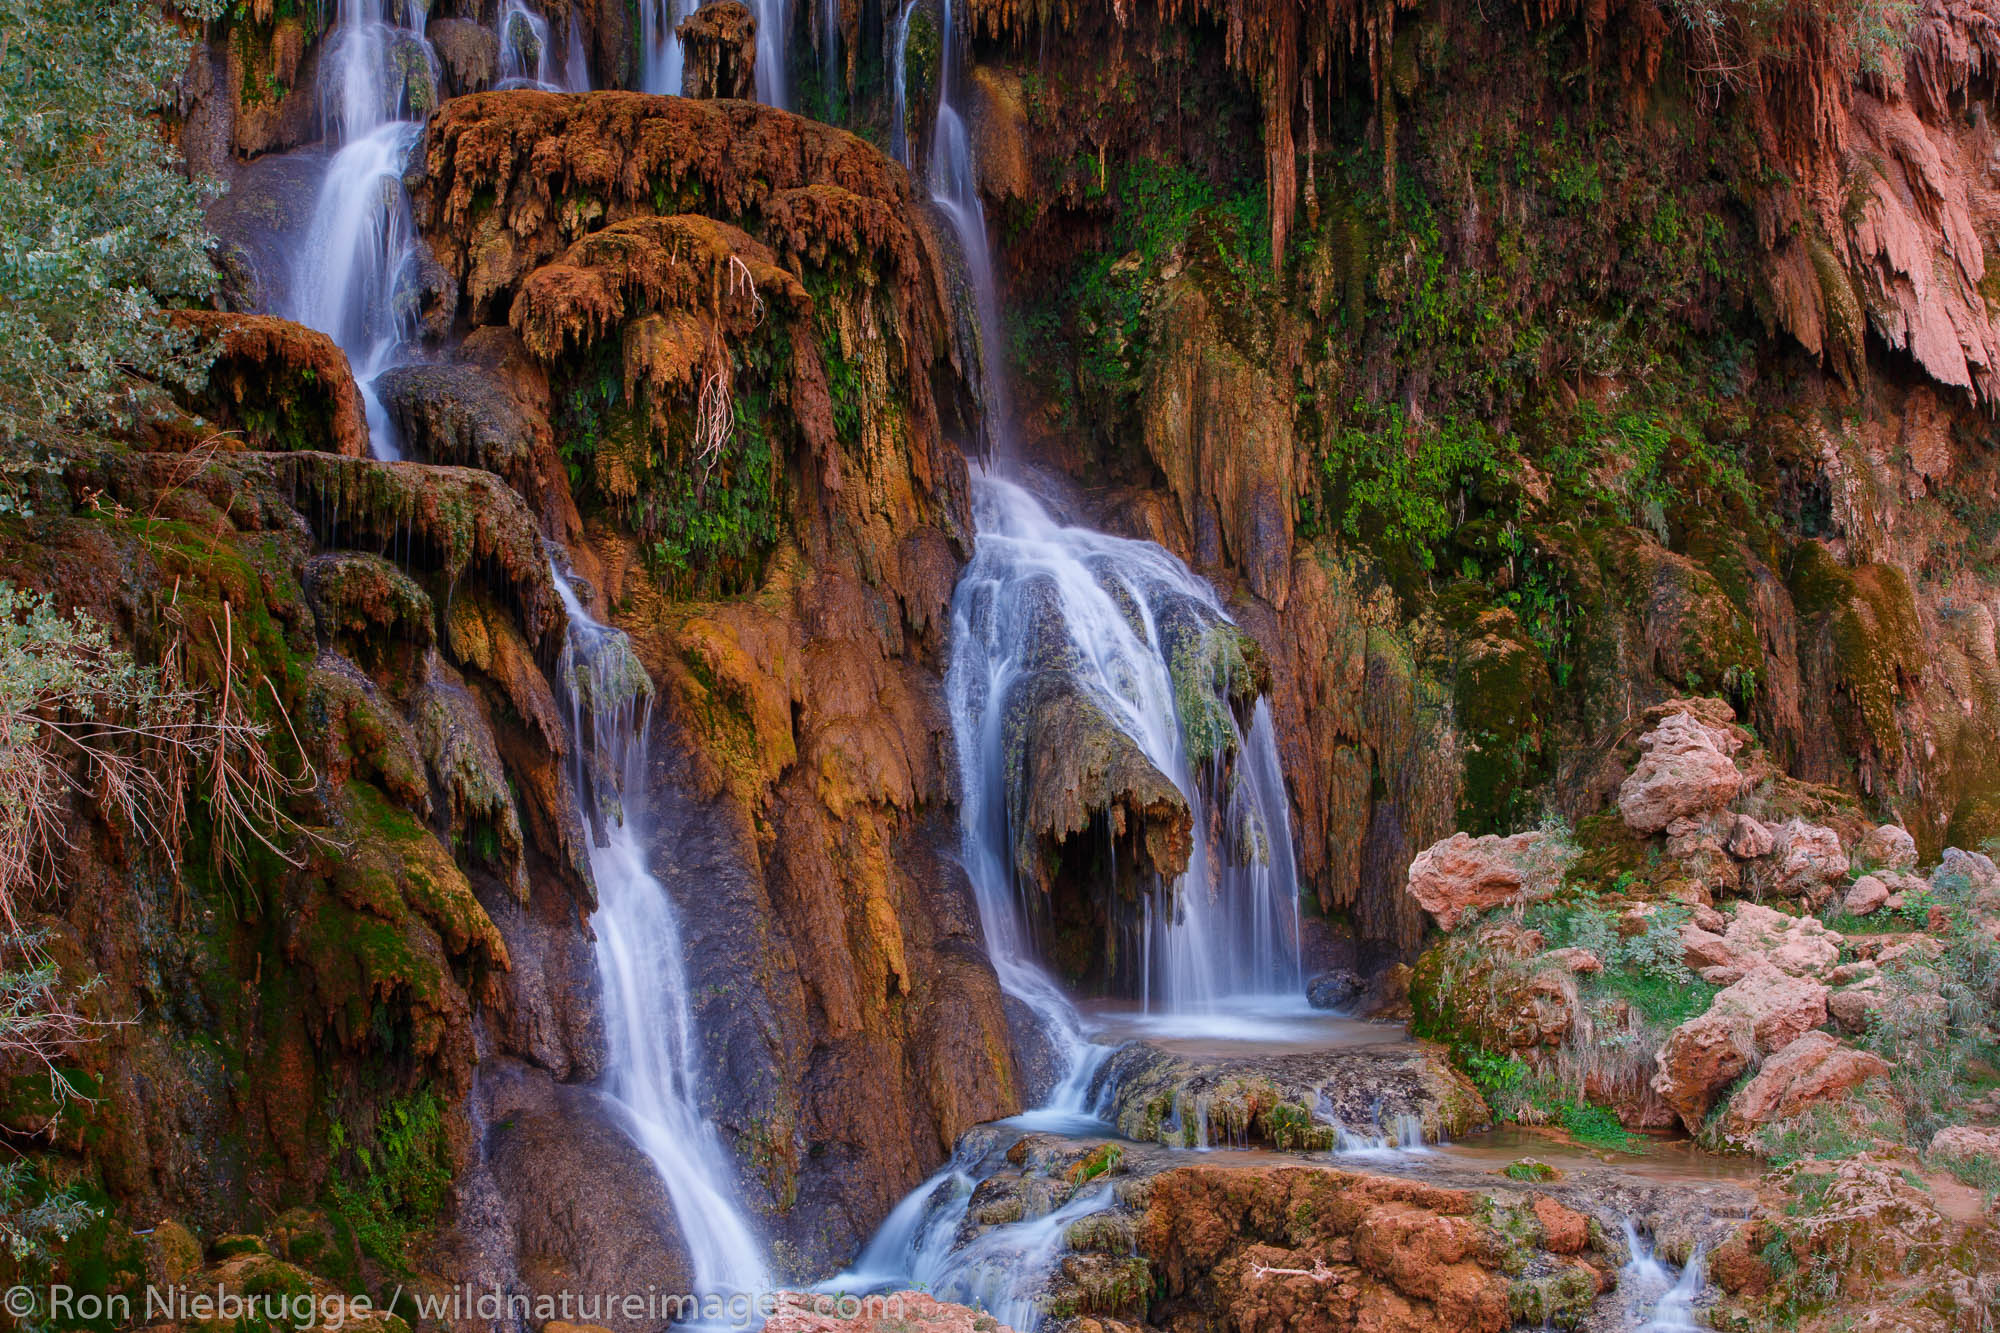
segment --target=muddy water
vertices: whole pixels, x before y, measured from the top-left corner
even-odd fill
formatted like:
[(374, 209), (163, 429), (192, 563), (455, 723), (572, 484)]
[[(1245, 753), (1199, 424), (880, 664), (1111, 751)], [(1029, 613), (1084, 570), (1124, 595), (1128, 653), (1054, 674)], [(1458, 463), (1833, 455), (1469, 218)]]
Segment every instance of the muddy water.
[(1754, 1182), (1762, 1173), (1762, 1164), (1753, 1157), (1718, 1155), (1703, 1151), (1687, 1140), (1647, 1139), (1637, 1152), (1602, 1151), (1586, 1147), (1557, 1134), (1515, 1126), (1505, 1126), (1434, 1147), (1437, 1158), (1458, 1165), (1485, 1166), (1496, 1172), (1523, 1158), (1531, 1158), (1565, 1171), (1608, 1168), (1656, 1182), (1697, 1184), (1722, 1181)]

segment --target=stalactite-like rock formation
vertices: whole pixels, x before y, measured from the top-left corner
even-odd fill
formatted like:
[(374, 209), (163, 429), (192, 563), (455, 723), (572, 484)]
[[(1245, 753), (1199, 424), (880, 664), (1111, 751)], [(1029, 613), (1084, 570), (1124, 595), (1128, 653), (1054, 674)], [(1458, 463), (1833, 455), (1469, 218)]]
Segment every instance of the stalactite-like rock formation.
[(692, 98), (751, 99), (755, 96), (756, 35), (757, 20), (742, 0), (713, 0), (682, 22), (677, 30), (685, 51), (684, 95)]
[(734, 100), (508, 93), (455, 99), (432, 120), (415, 206), (436, 257), (463, 292), (458, 314), (488, 340), (502, 324), (545, 382), (590, 535), (581, 553), (656, 683), (670, 777), (652, 792), (663, 857), (714, 888), (687, 901), (702, 1032), (731, 1058), (716, 1078), (714, 1114), (758, 1168), (753, 1187), (805, 1264), (844, 1253), (970, 1124), (1018, 1105), (1007, 1028), (992, 973), (975, 949), (963, 877), (938, 856), (949, 831), (946, 721), (934, 695), (952, 586), (970, 538), (964, 460), (945, 430), (971, 420), (941, 259), (902, 169), (856, 137), (786, 113)]

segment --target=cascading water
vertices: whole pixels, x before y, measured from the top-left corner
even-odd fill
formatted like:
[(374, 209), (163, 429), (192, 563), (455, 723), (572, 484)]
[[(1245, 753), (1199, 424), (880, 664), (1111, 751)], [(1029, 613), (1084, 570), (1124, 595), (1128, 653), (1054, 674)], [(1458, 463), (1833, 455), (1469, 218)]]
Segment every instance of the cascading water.
[[(639, 0), (642, 49), (642, 90), (655, 94), (680, 95), (683, 89), (684, 55), (677, 25), (697, 9), (702, 0)], [(756, 88), (758, 101), (779, 108), (786, 107), (786, 41), (788, 17), (788, 0), (745, 0), (756, 19)]]
[(912, 161), (912, 151), (907, 128), (906, 62), (910, 20), (920, 0), (906, 0), (896, 20), (892, 45), (892, 96), (891, 155), (907, 168)]
[(1704, 1258), (1698, 1247), (1678, 1274), (1657, 1258), (1652, 1245), (1627, 1219), (1624, 1230), (1630, 1256), (1619, 1275), (1619, 1293), (1624, 1303), (1626, 1326), (1636, 1333), (1702, 1333), (1706, 1326), (1699, 1321), (1694, 1308), (1705, 1286)]
[(1116, 1196), (1108, 1184), (1085, 1190), (1045, 1215), (988, 1227), (963, 1246), (957, 1243), (979, 1180), (1005, 1161), (987, 1142), (970, 1151), (963, 1147), (950, 1163), (898, 1204), (850, 1270), (820, 1285), (824, 1291), (867, 1291), (912, 1288), (984, 1311), (1005, 1325), (1026, 1333), (1039, 1325), (1042, 1313), (1036, 1300), (1063, 1252), (1071, 1223), (1114, 1206)]
[(291, 317), (332, 337), (348, 357), (364, 401), (373, 451), (379, 458), (399, 457), (392, 427), (374, 389), (376, 378), (394, 363), (410, 329), (396, 297), (416, 247), (416, 232), (402, 176), (421, 128), (414, 114), (434, 100), (438, 79), (437, 58), (423, 35), (427, 6), (424, 0), (341, 0), (320, 70), (321, 117), (337, 150), (325, 170), (292, 288)]
[(1430, 1155), (1434, 1150), (1425, 1137), (1421, 1118), (1405, 1113), (1396, 1117), (1391, 1131), (1372, 1134), (1354, 1132), (1323, 1109), (1318, 1118), (1334, 1126), (1336, 1134), (1335, 1155), (1345, 1157), (1391, 1157), (1399, 1155)]
[(642, 51), (644, 56), (642, 71), (642, 90), (653, 94), (680, 95), (683, 87), (684, 61), (681, 43), (676, 31), (679, 23), (692, 9), (692, 0), (641, 0), (640, 6)]
[(839, 54), (840, 30), (840, 0), (817, 0), (818, 8), (822, 87), (829, 102), (833, 102), (841, 85)]
[(634, 1141), (651, 1158), (665, 1183), (693, 1261), (697, 1281), (705, 1292), (772, 1290), (764, 1252), (750, 1225), (733, 1202), (725, 1149), (714, 1126), (701, 1112), (695, 1033), (677, 913), (663, 886), (647, 867), (639, 832), (640, 810), (626, 801), (645, 790), (645, 712), (651, 700), (652, 684), (623, 634), (592, 619), (559, 571), (554, 580), (570, 621), (559, 674), (569, 707), (576, 790), (591, 843), (591, 866), (600, 904), (593, 920), (609, 1047), (605, 1091)]
[[(1116, 1090), (1094, 1085), (1113, 1048), (1093, 1042), (1071, 999), (1039, 962), (1032, 891), (1017, 883), (1013, 869), (1005, 733), (1010, 691), (1026, 672), (1027, 643), (1038, 611), (1056, 605), (1077, 682), (1183, 797), (1193, 813), (1194, 846), (1188, 868), (1142, 925), (1143, 993), (1147, 1007), (1175, 1013), (1232, 1009), (1247, 1003), (1303, 1004), (1297, 892), (1286, 793), (1268, 706), (1259, 699), (1246, 733), (1225, 706), (1227, 737), (1205, 767), (1189, 761), (1161, 616), (1172, 606), (1209, 626), (1229, 624), (1214, 591), (1160, 546), (1058, 524), (1026, 489), (974, 467), (975, 554), (953, 594), (952, 660), (945, 680), (961, 774), (962, 859), (975, 890), (988, 954), (1004, 992), (1029, 1008), (1067, 1068), (1043, 1107), (1013, 1121), (1030, 1131), (1102, 1128), (1102, 1108)], [(1039, 1324), (1035, 1298), (1060, 1254), (1070, 1222), (1113, 1203), (1109, 1187), (1084, 1193), (1042, 1218), (989, 1228), (962, 1246), (957, 1243), (978, 1178), (962, 1144), (958, 1157), (898, 1204), (849, 1272), (825, 1284), (828, 1289), (918, 1286), (946, 1299), (976, 1304), (1017, 1329)], [(954, 101), (960, 83), (950, 0), (942, 0), (940, 104), (932, 133), (929, 178), (932, 200), (955, 232), (969, 280), (987, 453), (1004, 464), (1007, 403), (999, 350), (999, 300), (966, 118)], [(894, 31), (892, 151), (907, 167), (916, 155), (907, 128), (905, 60), (916, 0), (906, 0)], [(1225, 781), (1223, 755), (1235, 756)]]
[[(1010, 418), (1004, 375), (1000, 362), (999, 296), (966, 116), (955, 99), (961, 94), (957, 44), (951, 0), (941, 0), (939, 102), (931, 138), (929, 181), (932, 202), (950, 222), (964, 260), (976, 318), (977, 351), (986, 451), (992, 456), (1005, 456), (1004, 431)], [(903, 68), (911, 6), (904, 13), (898, 31), (894, 78), (899, 126), (904, 112)], [(905, 135), (902, 159), (907, 166), (913, 153)]]
[(583, 53), (579, 21), (573, 12), (566, 23), (567, 41), (559, 53), (553, 44), (548, 20), (524, 0), (506, 0), (500, 11), (496, 30), (500, 54), (500, 79), (497, 88), (532, 88), (544, 91), (575, 92), (589, 91), (588, 63)]
[(1033, 669), (1025, 648), (1052, 606), (1060, 618), (1069, 670), (1079, 687), (1179, 791), (1193, 813), (1190, 865), (1144, 925), (1142, 993), (1148, 1008), (1169, 1013), (1212, 1012), (1274, 1001), (1288, 1004), (1302, 995), (1297, 894), (1281, 772), (1268, 710), (1260, 699), (1246, 733), (1226, 707), (1204, 715), (1205, 725), (1226, 725), (1229, 741), (1216, 752), (1236, 754), (1235, 781), (1224, 782), (1218, 769), (1192, 762), (1170, 657), (1167, 615), (1223, 627), (1229, 622), (1213, 590), (1162, 547), (1057, 523), (1026, 489), (974, 470), (975, 553), (954, 594), (953, 656), (946, 683), (960, 759), (967, 866), (977, 893), (988, 947), (1004, 986), (1043, 1013), (1045, 991), (1068, 1003), (1034, 963), (1033, 924), (1038, 906), (1012, 872), (1006, 729), (1010, 693)]

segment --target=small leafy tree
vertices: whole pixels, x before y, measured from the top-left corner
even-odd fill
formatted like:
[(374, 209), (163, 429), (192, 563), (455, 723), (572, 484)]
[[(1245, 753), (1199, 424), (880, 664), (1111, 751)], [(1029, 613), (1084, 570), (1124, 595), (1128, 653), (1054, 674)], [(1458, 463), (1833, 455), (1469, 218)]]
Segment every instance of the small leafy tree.
[[(187, 63), (191, 41), (157, 4), (133, 0), (0, 0), (0, 455), (16, 476), (72, 430), (122, 424), (155, 403), (160, 385), (200, 385), (210, 358), (192, 334), (161, 317), (161, 305), (201, 300), (213, 286), (203, 211), (204, 188), (185, 175), (160, 118)], [(223, 0), (179, 0), (178, 9), (192, 18), (213, 17)]]

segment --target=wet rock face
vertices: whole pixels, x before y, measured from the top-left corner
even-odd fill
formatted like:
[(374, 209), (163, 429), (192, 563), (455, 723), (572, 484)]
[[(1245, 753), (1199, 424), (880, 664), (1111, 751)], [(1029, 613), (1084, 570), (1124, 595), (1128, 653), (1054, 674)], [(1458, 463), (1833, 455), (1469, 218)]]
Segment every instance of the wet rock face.
[(288, 309), (296, 256), (311, 220), (324, 159), (312, 152), (265, 156), (233, 172), (229, 188), (208, 206), (208, 225), (219, 241), (218, 256), (223, 274), (222, 299), (229, 309), (246, 312)]
[[(512, 1247), (516, 1281), (535, 1295), (631, 1291), (690, 1292), (698, 1288), (671, 1200), (657, 1170), (618, 1122), (616, 1106), (589, 1089), (555, 1084), (531, 1071), (502, 1079), (486, 1096), (484, 1156), (498, 1203), (498, 1216), (486, 1220)], [(600, 1318), (611, 1333), (639, 1333), (656, 1325), (607, 1310)]]
[(1095, 988), (1134, 988), (1124, 931), (1138, 918), (1142, 894), (1162, 894), (1186, 870), (1192, 850), (1192, 814), (1181, 792), (1112, 721), (1089, 692), (1067, 673), (1049, 669), (1017, 682), (1007, 702), (1009, 802), (1020, 813), (1013, 824), (1015, 872), (1047, 898), (1049, 915), (1077, 945), (1057, 957), (1071, 981)]
[(448, 94), (454, 96), (484, 91), (492, 85), (499, 73), (500, 39), (490, 27), (465, 18), (442, 17), (432, 19), (425, 31), (444, 68)]
[(1253, 591), (1282, 612), (1288, 599), (1293, 550), (1294, 445), (1290, 414), (1275, 383), (1217, 333), (1206, 295), (1191, 280), (1169, 289), (1154, 317), (1163, 328), (1152, 380), (1146, 387), (1145, 445), (1180, 506), (1182, 520), (1193, 535), (1197, 566), (1212, 566), (1226, 559), (1243, 571)]
[[(964, 459), (941, 431), (961, 396), (939, 263), (901, 170), (856, 137), (768, 108), (730, 100), (506, 92), (453, 100), (434, 119), (416, 207), (443, 273), (459, 286), (454, 318), (476, 327), (452, 361), (385, 378), (384, 397), (423, 454), (498, 471), (568, 550), (602, 617), (625, 631), (656, 688), (645, 790), (648, 864), (681, 909), (707, 1106), (735, 1154), (746, 1200), (781, 1275), (819, 1276), (853, 1254), (897, 1199), (971, 1126), (1022, 1105), (1009, 1025), (954, 847), (948, 724), (936, 692), (951, 591), (969, 539)], [(688, 513), (754, 511), (755, 548), (727, 555), (680, 547), (690, 524), (657, 508), (697, 478)], [(694, 451), (685, 423), (718, 393), (735, 402), (734, 429)], [(712, 26), (748, 12), (723, 4), (693, 21)], [(523, 1023), (532, 1033), (567, 1019), (539, 1011)], [(751, 77), (720, 62), (707, 76)]]
[(739, 0), (715, 0), (699, 9), (676, 28), (685, 52), (683, 95), (693, 98), (754, 99), (757, 21), (750, 8)]
[[(160, 517), (146, 542), (120, 533), (91, 512), (59, 513), (0, 532), (0, 559), (29, 586), (45, 587), (158, 652), (163, 625), (142, 609), (172, 599), (185, 619), (188, 680), (209, 690), (233, 677), (246, 713), (286, 737), (280, 769), (314, 776), (284, 798), (303, 828), (281, 838), (296, 863), (257, 859), (253, 881), (238, 866), (245, 852), (194, 845), (189, 858), (222, 871), (189, 879), (182, 898), (131, 891), (152, 874), (141, 847), (90, 837), (76, 842), (80, 964), (101, 977), (115, 1012), (142, 1016), (87, 1052), (104, 1089), (102, 1134), (89, 1149), (109, 1188), (139, 1216), (175, 1215), (211, 1235), (269, 1221), (254, 1199), (320, 1197), (330, 1179), (366, 1178), (356, 1153), (378, 1153), (384, 1134), (418, 1137), (426, 1169), (453, 1170), (466, 1163), (467, 1129), (457, 1110), (471, 1086), (482, 1014), (498, 1028), (485, 1060), (524, 1059), (588, 1077), (595, 1051), (586, 945), (575, 928), (582, 886), (561, 871), (561, 842), (515, 816), (513, 791), (551, 787), (571, 803), (548, 747), (527, 737), (500, 684), (438, 632), (445, 600), (490, 606), (518, 642), (534, 629), (535, 592), (510, 585), (464, 498), (478, 494), (487, 524), (508, 527), (519, 501), (441, 473), (425, 495), (401, 471), (331, 452), (333, 436), (316, 427), (313, 453), (116, 454), (93, 467), (106, 504)], [(395, 1205), (409, 1225), (432, 1226), (440, 1200), (413, 1195)], [(424, 700), (444, 688), (458, 693), (441, 729), (421, 726)], [(348, 467), (340, 506), (307, 476), (314, 468)], [(540, 935), (514, 928), (527, 915), (564, 924)], [(195, 1052), (185, 1033), (209, 1033)]]
[(219, 348), (203, 393), (188, 404), (205, 414), (214, 427), (234, 430), (242, 444), (255, 449), (324, 449), (358, 458), (368, 453), (367, 427), (359, 395), (346, 358), (330, 337), (304, 326), (270, 316), (182, 310), (175, 321), (192, 328)]
[(1383, 1044), (1308, 1054), (1215, 1058), (1176, 1054), (1140, 1041), (1124, 1046), (1100, 1070), (1091, 1097), (1109, 1097), (1109, 1115), (1126, 1139), (1185, 1147), (1214, 1144), (1263, 1145), (1284, 1149), (1333, 1147), (1335, 1123), (1360, 1136), (1397, 1138), (1403, 1123), (1419, 1126), (1428, 1142), (1459, 1135), (1488, 1121), (1490, 1113), (1473, 1085), (1453, 1070), (1439, 1047), (1401, 1042), (1395, 1030), (1385, 1027)]

